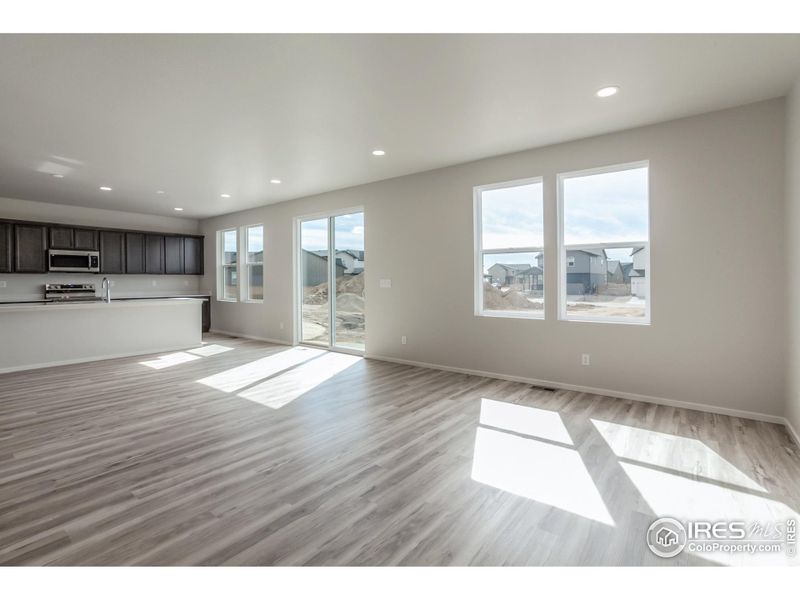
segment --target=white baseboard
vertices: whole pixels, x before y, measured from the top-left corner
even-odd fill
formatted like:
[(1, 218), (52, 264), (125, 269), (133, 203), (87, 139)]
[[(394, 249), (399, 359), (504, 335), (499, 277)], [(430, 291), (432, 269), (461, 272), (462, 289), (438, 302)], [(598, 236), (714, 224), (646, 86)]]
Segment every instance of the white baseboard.
[[(706, 412), (779, 424), (787, 425), (788, 421), (784, 417), (749, 411), (728, 408), (719, 406), (695, 403), (620, 391), (604, 389), (510, 375), (448, 366), (377, 355), (368, 354), (366, 358), (414, 366), (517, 382), (544, 387), (562, 389), (579, 392), (606, 396)], [(796, 432), (790, 429), (797, 442)]]
[(197, 347), (197, 344), (191, 345), (182, 344), (181, 346), (145, 350), (133, 352), (115, 354), (80, 358), (17, 366), (0, 368), (0, 374), (40, 369), (45, 368), (63, 366), (123, 358), (139, 357), (168, 352), (174, 352), (184, 350), (188, 348)]
[(783, 418), (783, 423), (786, 427), (794, 441), (797, 446), (800, 447), (800, 436), (794, 428), (791, 422), (787, 418)]
[(263, 337), (234, 332), (215, 329), (211, 329), (208, 333), (218, 334), (264, 342), (281, 345), (292, 345), (291, 342), (284, 340)]

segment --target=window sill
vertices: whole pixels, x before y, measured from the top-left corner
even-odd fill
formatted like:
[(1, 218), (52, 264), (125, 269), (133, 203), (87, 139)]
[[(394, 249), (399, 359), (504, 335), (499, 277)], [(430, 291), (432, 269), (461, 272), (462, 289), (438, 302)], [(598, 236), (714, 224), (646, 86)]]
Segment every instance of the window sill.
[(481, 312), (476, 312), (475, 316), (479, 317), (500, 318), (520, 319), (529, 320), (544, 320), (545, 317), (544, 313), (533, 313), (527, 314), (521, 311), (518, 312), (514, 311), (483, 311)]
[(240, 301), (245, 304), (263, 304), (264, 302), (263, 300), (257, 299), (248, 299)]
[(224, 298), (216, 298), (214, 299), (218, 302), (235, 303), (238, 301), (236, 299)]
[(618, 320), (600, 317), (596, 318), (586, 317), (577, 317), (573, 318), (567, 317), (559, 317), (559, 321), (574, 323), (586, 323), (620, 325), (651, 326), (651, 320), (640, 320), (620, 319)]

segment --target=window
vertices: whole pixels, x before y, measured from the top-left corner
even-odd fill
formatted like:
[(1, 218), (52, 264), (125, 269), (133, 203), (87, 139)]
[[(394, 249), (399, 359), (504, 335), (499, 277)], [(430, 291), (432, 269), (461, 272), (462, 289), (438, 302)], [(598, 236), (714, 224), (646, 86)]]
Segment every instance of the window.
[(474, 191), (475, 211), (475, 314), (483, 316), (494, 316), (544, 318), (543, 182), (541, 178), (537, 178), (477, 187)]
[(250, 226), (245, 229), (247, 249), (245, 258), (246, 262), (245, 268), (247, 277), (246, 293), (245, 299), (249, 301), (263, 301), (263, 225)]
[(560, 228), (559, 243), (561, 299), (560, 319), (616, 322), (649, 323), (650, 312), (649, 220), (648, 165), (647, 162), (559, 175), (559, 202)]
[(219, 268), (218, 273), (218, 299), (229, 301), (236, 301), (238, 297), (238, 235), (236, 229), (231, 229), (218, 232), (218, 246), (219, 250), (218, 261)]

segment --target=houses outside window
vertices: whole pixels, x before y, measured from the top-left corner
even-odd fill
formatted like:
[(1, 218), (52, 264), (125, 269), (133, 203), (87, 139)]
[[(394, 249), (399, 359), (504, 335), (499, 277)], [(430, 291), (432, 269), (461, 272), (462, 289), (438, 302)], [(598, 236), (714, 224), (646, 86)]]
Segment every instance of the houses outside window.
[(544, 318), (544, 260), (543, 183), (541, 178), (536, 178), (476, 187), (474, 191), (475, 229), (475, 314), (482, 316)]
[(238, 298), (239, 282), (238, 271), (238, 233), (236, 229), (223, 230), (218, 232), (218, 254), (217, 299), (225, 301), (236, 301)]
[(648, 166), (646, 162), (559, 175), (559, 263), (560, 297), (559, 318), (569, 320), (639, 323), (649, 323), (650, 313), (649, 218)]

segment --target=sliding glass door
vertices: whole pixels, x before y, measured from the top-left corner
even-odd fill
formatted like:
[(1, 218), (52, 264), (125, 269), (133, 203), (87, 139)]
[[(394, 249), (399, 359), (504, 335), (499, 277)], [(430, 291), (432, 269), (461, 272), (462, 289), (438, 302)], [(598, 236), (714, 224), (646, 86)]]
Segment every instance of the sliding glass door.
[(299, 342), (333, 348), (361, 352), (365, 351), (365, 317), (364, 270), (365, 261), (364, 242), (364, 216), (362, 211), (300, 220), (299, 241), (298, 279), (300, 288), (298, 313), (300, 325)]

